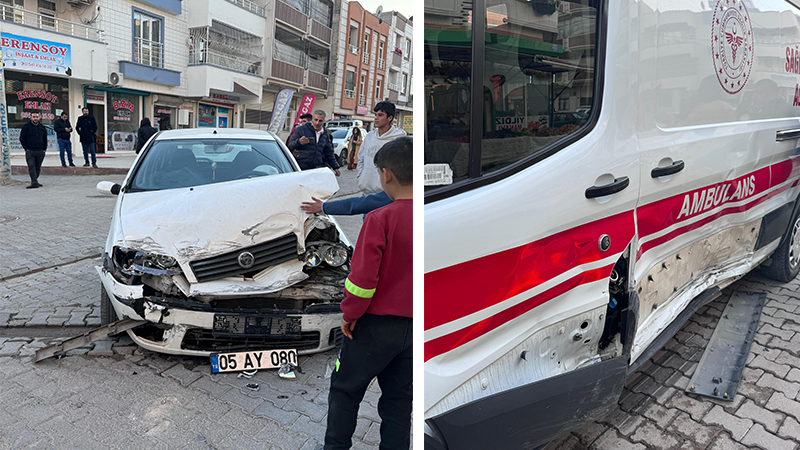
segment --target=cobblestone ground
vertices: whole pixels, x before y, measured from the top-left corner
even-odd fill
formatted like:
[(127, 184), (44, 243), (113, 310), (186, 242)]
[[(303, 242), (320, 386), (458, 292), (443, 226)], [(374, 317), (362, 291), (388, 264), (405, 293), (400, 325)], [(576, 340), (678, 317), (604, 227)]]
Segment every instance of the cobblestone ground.
[[(251, 379), (238, 378), (236, 373), (212, 375), (208, 358), (189, 358), (164, 355), (139, 349), (127, 336), (110, 338), (71, 352), (66, 357), (33, 363), (32, 356), (35, 350), (99, 325), (99, 279), (93, 267), (99, 264), (114, 205), (114, 197), (100, 197), (94, 188), (98, 180), (121, 182), (123, 175), (85, 176), (41, 176), (44, 188), (26, 191), (23, 185), (0, 186), (0, 365), (0, 406), (4, 410), (0, 425), (0, 449), (34, 448), (117, 449), (185, 448), (236, 449), (314, 449), (323, 438), (326, 420), (329, 379), (336, 352), (332, 351), (299, 358), (303, 373), (294, 380), (279, 379), (275, 370), (261, 371)], [(378, 386), (372, 384), (360, 409), (353, 449), (377, 448), (380, 422), (377, 412)], [(355, 242), (361, 223), (360, 216), (340, 220), (348, 236)], [(343, 195), (352, 194), (355, 175), (346, 171), (340, 181)], [(258, 383), (257, 391), (244, 387), (248, 383)]]
[[(782, 284), (759, 277), (756, 272), (725, 289), (723, 296), (699, 310), (667, 344), (636, 372), (630, 376), (616, 409), (602, 420), (590, 424), (547, 446), (546, 450), (611, 449), (637, 450), (654, 449), (708, 449), (717, 450), (759, 448), (767, 450), (792, 450), (800, 447), (800, 314), (800, 280)], [(738, 391), (732, 402), (725, 402), (684, 392), (733, 290), (767, 292), (767, 299)]]

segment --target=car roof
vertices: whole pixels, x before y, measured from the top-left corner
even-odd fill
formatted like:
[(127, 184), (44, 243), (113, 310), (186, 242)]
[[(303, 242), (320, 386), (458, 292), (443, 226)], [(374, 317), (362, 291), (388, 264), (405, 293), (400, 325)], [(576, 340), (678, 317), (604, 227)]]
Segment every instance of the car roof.
[(186, 139), (233, 138), (245, 139), (276, 140), (273, 134), (260, 130), (243, 129), (221, 128), (193, 128), (191, 129), (169, 130), (160, 132), (157, 136), (155, 140)]

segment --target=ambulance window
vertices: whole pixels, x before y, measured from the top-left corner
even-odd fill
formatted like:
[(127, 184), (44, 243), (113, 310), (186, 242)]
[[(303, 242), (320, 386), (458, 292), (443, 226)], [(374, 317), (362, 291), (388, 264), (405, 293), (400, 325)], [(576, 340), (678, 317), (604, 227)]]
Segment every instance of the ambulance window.
[[(516, 172), (573, 141), (570, 137), (591, 126), (595, 102), (598, 13), (598, 0), (553, 1), (545, 0), (474, 0), (464, 4), (461, 0), (425, 0), (425, 37), (426, 137), (425, 154), (426, 192), (441, 194), (451, 186), (460, 192)], [(474, 14), (474, 32), (486, 35), (483, 44), (472, 39), (473, 15), (472, 6), (483, 9), (482, 14)], [(480, 81), (480, 86), (473, 86), (472, 79)]]
[(425, 5), (424, 58), (426, 101), (426, 147), (425, 156), (426, 164), (444, 164), (453, 168), (455, 181), (466, 179), (469, 161), (469, 134), (470, 124), (472, 53), (472, 0), (426, 0)]

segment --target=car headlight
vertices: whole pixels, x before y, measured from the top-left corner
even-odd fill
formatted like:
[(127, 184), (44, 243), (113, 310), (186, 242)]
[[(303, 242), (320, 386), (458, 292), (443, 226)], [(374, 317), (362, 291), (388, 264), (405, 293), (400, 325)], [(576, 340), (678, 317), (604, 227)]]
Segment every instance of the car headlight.
[(128, 266), (123, 268), (135, 275), (147, 274), (158, 275), (173, 275), (180, 274), (181, 270), (176, 260), (171, 256), (141, 251), (132, 251), (127, 254), (133, 253), (133, 257), (128, 259)]
[(307, 244), (307, 250), (303, 257), (304, 264), (308, 267), (317, 267), (323, 262), (332, 267), (339, 267), (348, 262), (350, 254), (347, 248), (340, 244), (336, 244), (328, 242), (316, 241)]

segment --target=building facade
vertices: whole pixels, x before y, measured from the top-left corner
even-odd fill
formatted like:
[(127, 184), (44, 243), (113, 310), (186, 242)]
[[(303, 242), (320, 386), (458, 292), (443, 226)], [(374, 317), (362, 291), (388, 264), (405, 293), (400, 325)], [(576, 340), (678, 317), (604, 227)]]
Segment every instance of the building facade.
[(408, 133), (413, 133), (413, 94), (412, 90), (413, 62), (413, 18), (408, 19), (396, 11), (389, 11), (380, 14), (380, 18), (385, 22), (390, 24), (389, 36), (391, 44), (391, 57), (389, 61), (386, 85), (385, 98), (395, 104), (397, 111), (397, 115), (394, 123)]
[[(100, 152), (131, 151), (135, 143), (135, 133), (142, 118), (148, 117), (158, 129), (205, 127), (242, 127), (267, 129), (276, 92), (286, 88), (293, 90), (291, 111), (282, 127), (287, 134), (304, 94), (313, 94), (318, 106), (327, 100), (330, 50), (335, 7), (325, 0), (191, 0), (0, 0), (0, 44), (5, 62), (5, 82), (12, 153), (22, 151), (17, 136), (33, 110), (42, 113), (44, 125), (51, 127), (50, 148), (57, 149), (52, 124), (62, 111), (67, 111), (73, 126), (85, 105), (98, 122), (97, 147)], [(80, 149), (77, 135), (73, 136), (73, 145)]]

